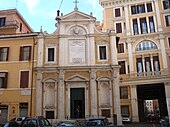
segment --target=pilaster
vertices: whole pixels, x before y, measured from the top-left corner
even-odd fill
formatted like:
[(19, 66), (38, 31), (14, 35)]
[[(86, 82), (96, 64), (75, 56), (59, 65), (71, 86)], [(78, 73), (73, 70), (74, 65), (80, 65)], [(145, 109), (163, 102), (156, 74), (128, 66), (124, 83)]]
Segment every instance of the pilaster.
[(97, 116), (98, 115), (97, 112), (97, 94), (96, 79), (96, 74), (95, 70), (91, 70), (90, 75), (90, 94), (91, 108), (91, 116)]
[[(158, 31), (162, 31), (162, 27), (161, 20), (160, 13), (159, 9), (160, 11), (159, 6), (158, 0), (155, 0), (155, 7), (156, 11), (155, 9), (156, 13), (157, 20), (158, 26)], [(156, 25), (156, 24), (155, 23), (155, 25)]]
[(43, 65), (43, 61), (44, 47), (44, 37), (42, 33), (39, 35), (38, 36), (38, 47), (37, 45), (38, 49), (38, 55), (37, 60), (38, 58), (37, 63), (37, 67), (42, 67)]
[[(165, 91), (167, 104), (168, 114), (170, 120), (170, 118), (170, 91), (169, 93), (170, 89), (170, 82), (166, 82), (168, 83), (165, 83)], [(169, 125), (170, 123), (170, 122), (169, 120)]]
[(134, 65), (133, 60), (132, 47), (131, 39), (129, 39), (127, 40), (128, 46), (128, 50), (129, 64), (130, 74), (133, 74), (134, 72)]

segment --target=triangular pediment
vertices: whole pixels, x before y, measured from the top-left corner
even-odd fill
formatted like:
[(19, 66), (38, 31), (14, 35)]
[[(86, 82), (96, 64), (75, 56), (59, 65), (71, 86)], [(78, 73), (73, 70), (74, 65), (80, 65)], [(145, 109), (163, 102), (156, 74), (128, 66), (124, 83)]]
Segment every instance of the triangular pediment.
[(86, 20), (84, 19), (89, 20), (96, 20), (96, 18), (91, 15), (88, 15), (79, 11), (74, 11), (72, 12), (60, 17), (61, 22), (63, 20)]
[(88, 81), (88, 79), (80, 76), (75, 76), (68, 78), (66, 81), (70, 82), (68, 81), (73, 82), (81, 82), (85, 81), (83, 82)]

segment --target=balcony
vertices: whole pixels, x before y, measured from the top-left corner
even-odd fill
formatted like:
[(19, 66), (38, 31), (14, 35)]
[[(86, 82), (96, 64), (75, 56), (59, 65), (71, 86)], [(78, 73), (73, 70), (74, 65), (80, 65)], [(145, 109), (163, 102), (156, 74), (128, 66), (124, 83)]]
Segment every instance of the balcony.
[(19, 27), (19, 23), (16, 21), (7, 21), (3, 24), (0, 24), (0, 35), (12, 34), (16, 34), (17, 30)]

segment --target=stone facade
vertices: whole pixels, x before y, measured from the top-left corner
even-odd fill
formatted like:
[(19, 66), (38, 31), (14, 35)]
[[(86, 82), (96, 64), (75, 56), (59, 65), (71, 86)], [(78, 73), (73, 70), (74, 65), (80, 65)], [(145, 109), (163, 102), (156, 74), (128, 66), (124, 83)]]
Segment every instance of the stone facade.
[[(37, 71), (36, 94), (36, 115), (43, 115), (47, 117), (47, 119), (49, 115), (54, 120), (58, 120), (80, 118), (86, 118), (100, 116), (108, 116), (111, 122), (115, 113), (117, 116), (117, 121), (118, 125), (122, 124), (120, 112), (120, 105), (119, 82), (119, 68), (117, 60), (116, 35), (113, 31), (102, 32), (97, 30), (95, 27), (95, 23), (96, 19), (92, 15), (88, 15), (81, 12), (76, 9), (74, 11), (66, 15), (57, 17), (57, 30), (52, 34), (41, 33), (38, 37), (38, 59), (36, 71)], [(81, 112), (78, 117), (75, 113), (75, 109), (79, 104)]]

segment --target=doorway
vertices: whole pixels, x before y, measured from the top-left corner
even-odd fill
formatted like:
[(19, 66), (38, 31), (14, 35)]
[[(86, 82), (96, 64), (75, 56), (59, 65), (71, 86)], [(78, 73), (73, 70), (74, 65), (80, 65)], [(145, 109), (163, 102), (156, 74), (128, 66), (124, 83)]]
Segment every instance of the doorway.
[(70, 110), (71, 118), (85, 118), (85, 92), (84, 88), (71, 88), (70, 91), (70, 102), (71, 102), (70, 106)]
[[(141, 85), (137, 86), (138, 105), (139, 113), (138, 111), (139, 115), (139, 118), (140, 122), (147, 121), (148, 121), (148, 118), (149, 120), (151, 115), (153, 120), (158, 120), (157, 115), (160, 116), (167, 116), (168, 114), (166, 101), (165, 90), (164, 84), (160, 83), (161, 84), (153, 84)], [(149, 114), (145, 112), (147, 111), (148, 113), (148, 108), (150, 108), (146, 106), (147, 104), (145, 103), (150, 103), (152, 106), (151, 105), (153, 112), (154, 110), (156, 111), (148, 115)], [(154, 104), (156, 106), (153, 106)]]

